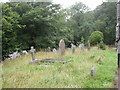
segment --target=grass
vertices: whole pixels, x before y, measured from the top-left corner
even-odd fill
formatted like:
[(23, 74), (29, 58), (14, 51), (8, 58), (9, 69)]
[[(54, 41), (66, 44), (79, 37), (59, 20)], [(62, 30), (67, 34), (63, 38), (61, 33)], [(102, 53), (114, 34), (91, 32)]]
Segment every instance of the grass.
[[(3, 62), (3, 68), (2, 66), (3, 72), (3, 83), (2, 87), (5, 88), (49, 88), (114, 88), (115, 77), (115, 73), (117, 69), (117, 53), (109, 48), (106, 49), (108, 50), (99, 50), (95, 47), (93, 47), (90, 52), (86, 50), (84, 51), (80, 51), (79, 47), (73, 55), (70, 49), (66, 50), (66, 52), (64, 56), (60, 57), (58, 53), (48, 52), (38, 52), (35, 54), (36, 58), (37, 59), (42, 60), (40, 59), (50, 58), (61, 59), (72, 60), (74, 61), (65, 64), (57, 63), (51, 64), (55, 67), (46, 67), (36, 66), (31, 64), (27, 64), (31, 61), (31, 55), (24, 55), (13, 60), (7, 60)], [(97, 69), (96, 75), (92, 77), (90, 74), (90, 71), (93, 66)], [(42, 64), (47, 64), (45, 63), (39, 63)]]

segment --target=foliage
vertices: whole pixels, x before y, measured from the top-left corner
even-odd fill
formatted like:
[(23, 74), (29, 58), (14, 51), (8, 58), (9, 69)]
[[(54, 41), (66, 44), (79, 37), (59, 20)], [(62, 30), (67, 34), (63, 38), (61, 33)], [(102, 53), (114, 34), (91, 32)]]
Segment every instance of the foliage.
[(85, 17), (85, 13), (88, 11), (88, 7), (82, 3), (77, 3), (73, 5), (70, 7), (71, 8), (67, 10), (67, 14), (68, 12), (67, 17), (71, 17), (67, 20), (68, 27), (71, 28), (72, 32), (73, 30), (73, 35), (74, 41), (75, 43), (79, 42), (82, 37), (86, 39), (87, 39), (85, 34), (87, 34), (88, 36), (89, 32), (88, 34), (88, 30), (90, 26), (90, 24), (88, 24), (86, 20), (89, 18), (85, 18), (88, 16), (86, 15)]
[(22, 2), (23, 3), (17, 3), (19, 4), (15, 5), (14, 11), (16, 12), (21, 16), (23, 16), (24, 13), (25, 15), (25, 13), (30, 11), (32, 8), (32, 6), (26, 3)]
[(53, 47), (58, 48), (58, 44), (60, 39), (64, 39), (66, 43), (67, 42), (70, 42), (65, 44), (68, 45), (73, 38), (72, 34), (71, 29), (66, 26), (65, 15), (63, 12), (65, 10), (61, 10), (59, 4), (53, 4), (48, 2), (46, 3), (34, 2), (36, 3), (14, 3), (10, 2), (12, 3), (5, 3), (2, 8), (3, 10), (2, 14), (3, 14), (3, 52), (3, 59), (7, 57), (8, 55), (8, 54), (12, 53), (18, 49), (28, 49), (32, 46), (34, 46), (38, 51), (41, 48)]
[(50, 2), (9, 2), (7, 3), (0, 4), (0, 8), (2, 6), (2, 16), (3, 29), (2, 33), (3, 35), (2, 39), (3, 49), (2, 51), (3, 55), (2, 54), (3, 59), (7, 57), (10, 53), (12, 53), (18, 49), (30, 49), (31, 46), (34, 46), (37, 50), (44, 49), (48, 47), (54, 48), (58, 48), (58, 44), (60, 40), (60, 39), (64, 39), (67, 47), (70, 47), (70, 43), (74, 42), (75, 45), (79, 44), (82, 38), (84, 38), (84, 43), (87, 43), (88, 39), (92, 32), (96, 30), (98, 30), (103, 33), (104, 37), (104, 40), (105, 44), (109, 44), (110, 45), (114, 44), (115, 39), (115, 35), (116, 15), (116, 10), (115, 3), (105, 3), (105, 2), (98, 6), (95, 10), (89, 12), (89, 8), (87, 6), (80, 2), (73, 5), (68, 8), (64, 9), (63, 10), (59, 4), (54, 4)]
[(7, 54), (9, 54), (15, 51), (16, 49), (17, 47), (18, 49), (19, 43), (17, 41), (17, 37), (16, 33), (17, 31), (21, 26), (19, 24), (19, 15), (15, 12), (13, 12), (11, 8), (10, 9), (9, 5), (5, 4), (3, 4), (2, 9), (3, 9), (2, 14), (3, 14), (2, 19), (2, 25), (3, 23), (2, 30), (2, 45), (3, 43), (2, 51), (2, 55), (3, 59), (9, 55)]
[(106, 48), (105, 44), (104, 44), (102, 40), (98, 45), (98, 49), (99, 48), (103, 50), (107, 49)]
[(95, 44), (100, 43), (100, 40), (101, 42), (104, 38), (103, 33), (99, 31), (96, 31), (92, 33), (89, 38), (90, 42), (92, 45), (97, 45)]
[(97, 7), (94, 11), (94, 18), (95, 20), (94, 25), (96, 30), (100, 30), (103, 34), (104, 36), (104, 40), (105, 44), (109, 45), (114, 44), (115, 38), (115, 34), (116, 20), (116, 3), (114, 2), (103, 2), (102, 4)]
[(81, 41), (76, 43), (78, 44), (77, 45), (84, 43), (85, 40), (84, 37), (81, 37)]

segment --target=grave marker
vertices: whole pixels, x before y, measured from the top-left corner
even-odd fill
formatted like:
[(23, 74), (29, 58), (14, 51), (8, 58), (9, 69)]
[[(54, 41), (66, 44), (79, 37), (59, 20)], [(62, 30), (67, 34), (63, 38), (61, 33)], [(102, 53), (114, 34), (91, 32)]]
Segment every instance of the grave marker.
[(51, 50), (50, 46), (49, 48), (48, 46), (47, 51), (50, 52)]
[(65, 51), (65, 43), (63, 39), (61, 39), (59, 43), (59, 47), (60, 55), (64, 55)]
[(88, 39), (88, 50), (90, 50), (90, 41)]
[(54, 47), (52, 51), (55, 52), (57, 51)]
[(92, 67), (91, 70), (91, 76), (94, 76), (96, 74), (96, 70), (95, 67)]
[(71, 44), (72, 53), (75, 53), (75, 49), (77, 47), (73, 44)]
[(32, 57), (32, 61), (36, 60), (35, 59), (35, 55), (34, 54), (35, 50), (33, 46), (31, 46), (31, 50), (30, 50)]
[(84, 44), (83, 43), (79, 45), (80, 48), (83, 52), (84, 50)]

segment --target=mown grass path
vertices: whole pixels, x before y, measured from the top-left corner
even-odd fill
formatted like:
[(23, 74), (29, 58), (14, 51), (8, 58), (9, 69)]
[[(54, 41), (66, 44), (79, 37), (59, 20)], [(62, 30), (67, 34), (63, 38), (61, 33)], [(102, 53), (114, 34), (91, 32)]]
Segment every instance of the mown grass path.
[[(66, 54), (64, 56), (60, 57), (58, 53), (48, 52), (38, 52), (35, 54), (36, 58), (37, 59), (42, 60), (40, 59), (50, 58), (59, 59), (72, 60), (74, 61), (65, 64), (57, 63), (55, 63), (51, 64), (55, 67), (44, 67), (27, 64), (29, 63), (31, 59), (31, 55), (24, 55), (13, 60), (7, 60), (3, 62), (3, 88), (47, 88), (114, 88), (115, 77), (115, 73), (117, 70), (117, 53), (108, 47), (107, 50), (99, 50), (95, 47), (93, 47), (90, 52), (86, 50), (84, 51), (80, 51), (79, 47), (73, 55), (70, 49), (66, 50)], [(90, 74), (90, 71), (93, 66), (97, 69), (96, 75), (93, 78)], [(42, 64), (47, 64), (45, 63), (39, 63)]]

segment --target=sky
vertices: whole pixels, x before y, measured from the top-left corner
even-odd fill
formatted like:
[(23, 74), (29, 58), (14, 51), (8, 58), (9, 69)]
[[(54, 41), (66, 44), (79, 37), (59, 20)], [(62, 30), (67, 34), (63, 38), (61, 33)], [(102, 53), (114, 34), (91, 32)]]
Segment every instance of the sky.
[[(101, 3), (107, 0), (52, 0), (52, 2), (57, 4), (61, 4), (62, 7), (65, 8), (70, 6), (76, 3), (77, 2), (81, 2), (90, 8), (90, 10), (94, 10), (98, 5), (103, 4)], [(0, 2), (7, 2), (9, 0), (3, 0), (1, 1)]]
[(90, 10), (94, 10), (98, 5), (103, 4), (101, 3), (107, 1), (105, 0), (53, 0), (54, 3), (61, 4), (63, 8), (64, 8), (68, 7), (76, 3), (77, 2), (81, 2), (90, 8)]

